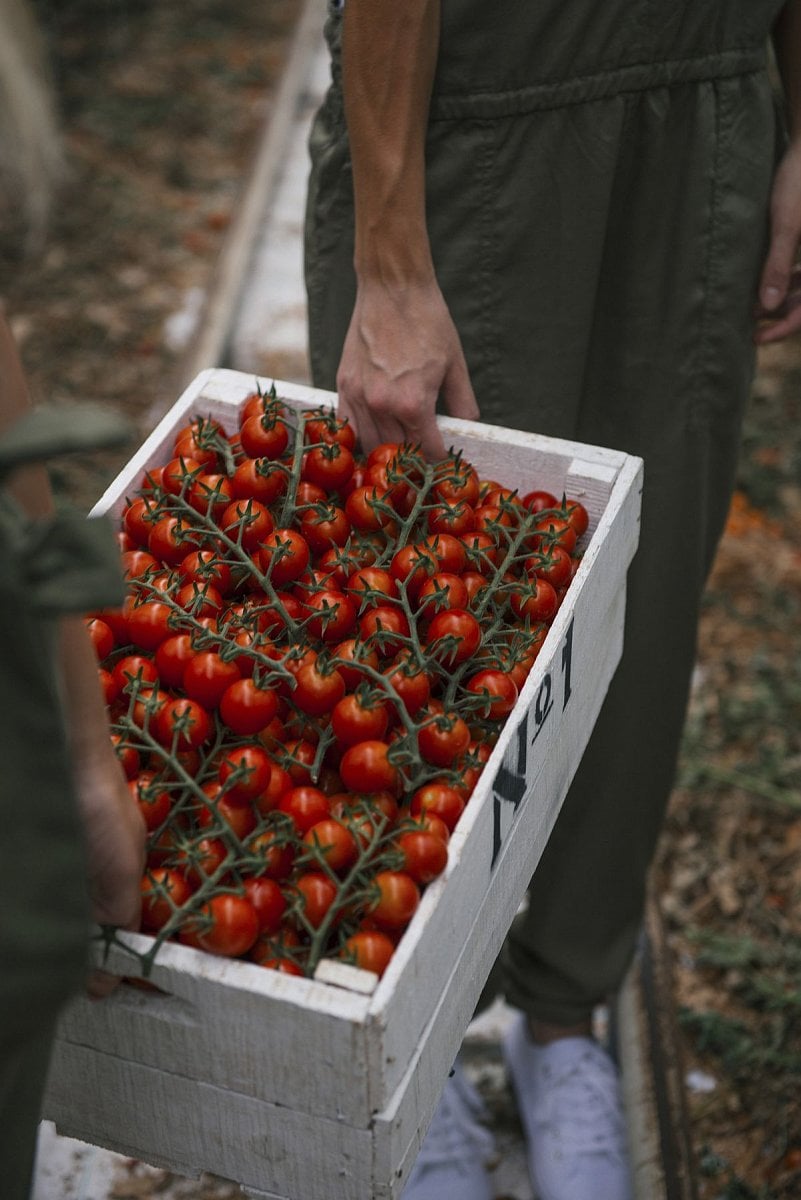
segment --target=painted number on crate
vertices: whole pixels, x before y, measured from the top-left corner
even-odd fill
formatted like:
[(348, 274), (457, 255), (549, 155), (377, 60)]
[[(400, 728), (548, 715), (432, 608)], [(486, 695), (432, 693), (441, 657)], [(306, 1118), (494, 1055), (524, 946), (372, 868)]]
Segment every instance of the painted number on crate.
[(493, 796), (493, 836), (491, 870), (495, 865), (500, 851), (513, 825), (520, 805), (533, 783), (534, 748), (556, 705), (561, 713), (567, 707), (572, 691), (572, 655), (574, 620), (571, 621), (562, 644), (556, 679), (550, 670), (544, 675), (533, 703), (518, 724), (494, 781)]

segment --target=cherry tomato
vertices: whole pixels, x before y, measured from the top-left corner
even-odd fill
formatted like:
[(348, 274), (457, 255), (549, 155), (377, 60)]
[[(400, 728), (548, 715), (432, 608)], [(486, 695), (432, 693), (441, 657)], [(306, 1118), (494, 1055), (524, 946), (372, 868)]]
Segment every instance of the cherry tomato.
[(385, 742), (375, 739), (369, 739), (351, 746), (343, 755), (339, 770), (343, 783), (352, 792), (370, 792), (387, 791), (396, 795), (400, 784), (400, 773), (389, 758), (389, 746)]
[(467, 567), (467, 554), (464, 542), (458, 538), (448, 533), (437, 533), (429, 535), (422, 544), (434, 557), (438, 565), (437, 570), (453, 574), (459, 574)]
[(310, 554), (309, 547), (302, 535), (293, 529), (281, 528), (273, 531), (265, 540), (260, 553), (261, 564), (264, 571), (269, 577), (274, 586), (280, 586), (299, 578), (308, 566)]
[(364, 642), (375, 647), (380, 658), (392, 658), (398, 654), (410, 637), (410, 626), (403, 609), (399, 606), (384, 604), (372, 607), (362, 614), (358, 622), (359, 634)]
[(432, 657), (447, 667), (452, 667), (474, 656), (481, 643), (482, 635), (481, 625), (476, 617), (465, 609), (451, 608), (435, 614), (428, 627), (427, 636), (427, 648)]
[(283, 764), (296, 785), (306, 785), (312, 783), (311, 770), (315, 762), (317, 753), (315, 745), (302, 737), (283, 742), (283, 749), (284, 755)]
[(161, 564), (155, 556), (147, 551), (134, 549), (123, 552), (121, 556), (121, 565), (125, 578), (129, 580), (147, 578), (152, 580), (161, 568)]
[(399, 585), (405, 585), (406, 593), (410, 599), (416, 598), (427, 579), (440, 569), (438, 560), (431, 549), (419, 544), (408, 544), (397, 551), (391, 560), (390, 569), (391, 573)]
[(442, 782), (434, 781), (425, 784), (414, 793), (410, 805), (411, 814), (416, 817), (423, 817), (430, 814), (439, 818), (451, 833), (465, 808), (465, 800), (456, 788)]
[(435, 613), (448, 609), (467, 609), (470, 597), (467, 587), (462, 576), (444, 572), (437, 572), (424, 583), (417, 596), (418, 611), (426, 618), (432, 617)]
[(141, 922), (144, 930), (155, 931), (164, 927), (191, 897), (193, 889), (186, 876), (174, 868), (162, 867), (153, 867), (142, 877), (141, 886), (142, 901)]
[(152, 658), (144, 655), (130, 654), (118, 659), (113, 668), (112, 674), (120, 693), (129, 694), (137, 689), (143, 683), (155, 683), (159, 677), (158, 667)]
[(180, 933), (181, 940), (214, 954), (232, 957), (242, 956), (253, 946), (259, 934), (259, 918), (253, 905), (247, 897), (231, 893), (219, 893), (199, 908), (198, 913), (188, 917)]
[(213, 551), (200, 549), (191, 551), (182, 558), (177, 565), (177, 570), (180, 577), (184, 582), (197, 581), (201, 583), (207, 582), (213, 585), (221, 595), (227, 595), (232, 589), (233, 580), (230, 566)]
[(431, 678), (408, 654), (402, 653), (384, 669), (388, 684), (394, 689), (410, 716), (414, 716), (428, 703), (431, 692)]
[(345, 512), (353, 529), (364, 532), (393, 531), (396, 527), (395, 513), (390, 500), (388, 490), (369, 485), (364, 485), (355, 489), (348, 494), (345, 503)]
[(350, 693), (343, 696), (336, 704), (331, 713), (331, 727), (338, 742), (345, 747), (367, 740), (381, 740), (386, 732), (389, 724), (388, 710), (384, 702), (369, 694)]
[(572, 577), (573, 571), (573, 560), (567, 550), (559, 545), (553, 545), (540, 554), (532, 556), (525, 561), (524, 567), (527, 573), (536, 575), (546, 580), (556, 591), (568, 585)]
[(278, 803), (278, 810), (290, 817), (298, 833), (303, 836), (316, 824), (330, 816), (331, 808), (330, 800), (320, 789), (310, 785), (301, 785), (292, 788), (281, 796)]
[(220, 520), (220, 528), (232, 540), (247, 550), (252, 550), (259, 546), (274, 529), (274, 521), (267, 506), (255, 498), (236, 499), (223, 510)]
[(350, 574), (347, 580), (346, 589), (356, 600), (361, 610), (366, 607), (374, 607), (385, 602), (385, 598), (398, 599), (398, 591), (396, 581), (388, 570), (371, 566), (365, 566), (357, 569)]
[(389, 964), (395, 949), (395, 944), (387, 934), (379, 930), (359, 930), (345, 940), (340, 955), (343, 959), (364, 970), (369, 971), (381, 977)]
[(403, 868), (418, 885), (424, 885), (436, 878), (445, 870), (448, 858), (447, 844), (433, 832), (420, 829), (401, 833), (397, 840), (397, 845), (403, 856)]
[(576, 533), (577, 538), (581, 538), (586, 532), (589, 526), (589, 515), (585, 506), (575, 499), (567, 498), (560, 508), (561, 512), (566, 514), (569, 522), (573, 527)]
[(305, 451), (301, 468), (302, 478), (319, 486), (327, 492), (341, 492), (350, 481), (354, 468), (354, 459), (351, 450), (341, 442), (335, 441), (321, 446), (316, 446)]
[(277, 882), (267, 875), (243, 879), (243, 887), (245, 895), (252, 905), (258, 918), (259, 936), (266, 934), (270, 935), (278, 933), (287, 907), (287, 902)]
[(548, 491), (540, 490), (534, 490), (522, 496), (522, 501), (525, 507), (532, 513), (537, 513), (542, 511), (556, 508), (558, 504), (557, 497)]
[(164, 746), (172, 746), (174, 738), (178, 749), (197, 748), (210, 739), (213, 731), (213, 721), (204, 707), (192, 698), (167, 698), (155, 717), (153, 733)]
[(200, 475), (193, 479), (187, 494), (187, 500), (198, 513), (212, 518), (218, 522), (226, 509), (234, 499), (232, 494), (231, 485), (227, 475), (209, 472)]
[(137, 646), (146, 650), (155, 650), (162, 641), (172, 634), (173, 609), (169, 604), (156, 600), (146, 600), (138, 604), (126, 604), (125, 613), (130, 640)]
[(160, 643), (155, 652), (155, 664), (158, 678), (162, 684), (172, 688), (178, 688), (182, 686), (183, 680), (183, 674), (187, 664), (195, 653), (190, 634), (173, 634)]
[(335, 648), (332, 655), (332, 661), (342, 676), (348, 690), (355, 690), (359, 684), (368, 678), (368, 672), (362, 669), (362, 665), (369, 670), (377, 671), (379, 667), (378, 655), (374, 649), (365, 645), (361, 640), (351, 638), (340, 642)]
[(240, 680), (241, 675), (236, 662), (224, 659), (215, 651), (197, 651), (188, 661), (184, 671), (182, 684), (186, 694), (209, 710), (215, 709), (219, 704), (223, 694), (231, 684)]
[(559, 608), (559, 599), (556, 591), (547, 580), (538, 576), (528, 577), (526, 582), (512, 590), (510, 598), (512, 609), (516, 615), (522, 619), (528, 618), (532, 622), (550, 622)]
[(487, 668), (475, 673), (466, 681), (466, 687), (469, 692), (484, 699), (484, 705), (475, 710), (479, 716), (488, 717), (495, 719), (507, 716), (513, 709), (518, 697), (518, 688), (511, 676), (502, 670)]
[(321, 716), (332, 711), (335, 706), (345, 695), (345, 683), (339, 671), (334, 668), (327, 667), (323, 669), (318, 662), (304, 664), (297, 673), (295, 689), (291, 693), (292, 702), (303, 712), (312, 716)]
[(396, 871), (380, 871), (375, 876), (372, 883), (376, 898), (369, 904), (369, 914), (372, 921), (382, 929), (396, 931), (406, 927), (417, 909), (420, 901), (420, 892), (418, 886), (408, 873)]
[(177, 566), (193, 548), (197, 548), (198, 537), (188, 529), (184, 520), (172, 514), (168, 514), (156, 520), (151, 527), (147, 545), (149, 551), (155, 558), (172, 566)]
[(151, 832), (161, 827), (168, 820), (172, 807), (172, 798), (170, 792), (165, 789), (162, 783), (153, 771), (142, 771), (136, 778), (129, 781), (128, 787), (132, 797), (135, 801), (144, 820), (147, 831)]
[(426, 515), (426, 520), (429, 530), (433, 533), (448, 533), (457, 537), (470, 532), (476, 527), (475, 509), (468, 503), (462, 501), (456, 504), (442, 504), (430, 509)]
[(195, 417), (175, 435), (174, 450), (176, 456), (193, 459), (208, 467), (217, 465), (218, 460), (218, 446), (221, 438), (225, 437), (220, 423), (211, 418)]
[(134, 779), (139, 772), (141, 757), (136, 747), (126, 740), (122, 734), (113, 731), (110, 736), (116, 754), (119, 760), (125, 775), (128, 780)]
[(319, 509), (311, 508), (303, 512), (300, 521), (300, 531), (313, 555), (321, 555), (333, 547), (344, 547), (351, 533), (351, 527), (344, 510), (336, 505), (327, 504)]
[(264, 458), (272, 460), (279, 459), (287, 448), (289, 440), (289, 433), (286, 423), (274, 414), (266, 412), (262, 415), (251, 416), (244, 421), (240, 429), (241, 445), (246, 454), (253, 459)]
[(292, 780), (288, 772), (279, 763), (270, 760), (270, 777), (266, 786), (255, 799), (254, 803), (257, 810), (264, 816), (276, 809), (282, 796), (292, 788)]
[(292, 895), (297, 898), (300, 913), (303, 921), (313, 929), (318, 929), (328, 915), (329, 911), (338, 899), (338, 889), (336, 883), (325, 873), (318, 871), (307, 871), (299, 876), (292, 888)]
[(334, 871), (339, 872), (348, 868), (355, 862), (358, 855), (358, 847), (355, 837), (345, 824), (330, 816), (314, 823), (303, 836), (304, 843)]
[(435, 714), (418, 729), (418, 743), (421, 754), (426, 761), (435, 765), (445, 767), (450, 766), (458, 756), (466, 751), (470, 743), (470, 732), (465, 720), (455, 712)]
[(103, 660), (111, 653), (115, 645), (115, 638), (110, 626), (100, 618), (95, 617), (86, 619), (86, 627), (96, 655), (98, 660)]
[(194, 837), (181, 843), (176, 854), (179, 867), (193, 886), (197, 887), (219, 872), (229, 859), (233, 860), (234, 855), (220, 837), (203, 835), (199, 837)]
[(247, 842), (247, 853), (259, 861), (258, 873), (276, 880), (286, 879), (292, 870), (295, 857), (295, 850), (283, 832), (277, 828), (270, 828), (256, 833)]
[(475, 507), (479, 499), (479, 476), (471, 465), (463, 461), (459, 462), (451, 458), (438, 465), (432, 491), (436, 498), (450, 505), (465, 503)]
[(346, 419), (339, 420), (333, 412), (318, 413), (314, 411), (304, 414), (305, 434), (305, 440), (308, 445), (321, 442), (329, 443), (338, 443), (353, 452), (356, 442), (356, 437), (353, 428)]
[(576, 529), (567, 516), (545, 514), (535, 522), (533, 527), (534, 531), (529, 539), (529, 545), (534, 549), (545, 549), (554, 545), (561, 545), (570, 555), (575, 548), (577, 540)]
[(178, 456), (166, 464), (162, 471), (160, 483), (163, 489), (173, 495), (178, 495), (185, 491), (195, 477), (203, 472), (204, 466), (196, 459)]
[(219, 702), (220, 717), (229, 729), (241, 736), (256, 734), (272, 722), (278, 711), (278, 700), (276, 694), (271, 690), (257, 686), (252, 678), (239, 678), (232, 680), (222, 693)]
[(229, 795), (236, 800), (252, 800), (262, 793), (270, 781), (271, 775), (271, 761), (267, 751), (263, 747), (256, 745), (245, 745), (226, 750), (225, 755), (218, 772), (220, 782), (228, 785), (226, 789)]
[(348, 594), (329, 587), (324, 587), (312, 592), (305, 597), (303, 603), (307, 613), (313, 614), (306, 624), (311, 637), (321, 638), (327, 643), (340, 642), (352, 632), (356, 624), (356, 606)]
[(208, 581), (191, 580), (180, 588), (174, 594), (175, 602), (197, 619), (208, 616), (215, 617), (223, 611), (223, 598), (217, 589)]
[(257, 819), (253, 808), (250, 804), (223, 791), (219, 781), (211, 780), (204, 784), (202, 789), (208, 798), (208, 802), (200, 804), (196, 813), (197, 824), (208, 836), (226, 838), (230, 843), (231, 835), (243, 843), (257, 827)]
[(252, 498), (265, 505), (273, 504), (286, 490), (288, 479), (288, 472), (284, 466), (265, 457), (245, 459), (237, 465), (231, 478), (231, 489), (234, 499), (245, 499)]

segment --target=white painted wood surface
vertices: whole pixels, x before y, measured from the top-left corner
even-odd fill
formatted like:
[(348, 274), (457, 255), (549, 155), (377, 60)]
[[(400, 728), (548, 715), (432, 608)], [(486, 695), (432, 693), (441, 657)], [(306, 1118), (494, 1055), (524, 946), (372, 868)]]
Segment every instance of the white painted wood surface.
[[(491, 966), (541, 855), (616, 666), (622, 642), (626, 571), (638, 538), (641, 462), (615, 451), (444, 418), (445, 441), (459, 447), (483, 475), (524, 491), (537, 487), (581, 498), (590, 512), (592, 537), (579, 570), (453, 838), (446, 872), (428, 890), (383, 979), (327, 963), (316, 980), (299, 979), (171, 944), (161, 948), (151, 978), (164, 996), (125, 986), (101, 1007), (77, 999), (61, 1023), (44, 1114), (67, 1134), (191, 1175), (207, 1170), (237, 1181), (255, 1194), (295, 1200), (331, 1200), (333, 1177), (341, 1200), (390, 1199), (399, 1195)], [(95, 511), (119, 512), (147, 469), (169, 458), (175, 430), (195, 413), (215, 416), (230, 431), (255, 378), (237, 372), (213, 369), (195, 380), (100, 501)], [(335, 397), (303, 386), (275, 383), (279, 396), (300, 408), (335, 402)], [(115, 949), (110, 966), (136, 974), (128, 956)], [(131, 945), (146, 948), (151, 939), (130, 934)]]

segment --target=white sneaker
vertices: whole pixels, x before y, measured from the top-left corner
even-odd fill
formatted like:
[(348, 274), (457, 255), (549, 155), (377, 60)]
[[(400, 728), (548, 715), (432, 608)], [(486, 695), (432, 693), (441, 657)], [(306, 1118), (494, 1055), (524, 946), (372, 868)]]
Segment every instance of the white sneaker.
[(479, 1121), (486, 1115), (483, 1103), (477, 1091), (467, 1079), (458, 1061), (446, 1084), (416, 1162), (402, 1194), (402, 1200), (492, 1200), (493, 1192), (486, 1166), (494, 1151), (494, 1138)]
[(503, 1040), (503, 1052), (517, 1099), (519, 1114), (526, 1134), (530, 1172), (539, 1200), (633, 1200), (620, 1082), (616, 1068), (607, 1053), (591, 1037), (568, 1037), (540, 1046), (528, 1038), (525, 1018), (521, 1013)]

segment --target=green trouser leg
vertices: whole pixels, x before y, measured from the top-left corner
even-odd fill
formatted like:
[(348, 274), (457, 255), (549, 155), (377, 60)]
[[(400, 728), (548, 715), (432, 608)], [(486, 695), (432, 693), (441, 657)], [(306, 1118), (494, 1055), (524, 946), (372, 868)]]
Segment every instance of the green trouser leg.
[[(562, 813), (531, 886), (528, 913), (515, 925), (503, 953), (504, 991), (515, 1004), (541, 1019), (568, 1024), (583, 1019), (621, 980), (636, 947), (648, 871), (671, 789), (693, 665), (700, 598), (728, 507), (738, 452), (740, 425), (753, 367), (751, 312), (766, 233), (766, 209), (775, 154), (775, 113), (765, 72), (749, 71), (735, 76), (653, 88), (542, 112), (507, 114), (492, 120), (437, 120), (430, 129), (428, 150), (429, 224), (438, 276), (460, 332), (483, 420), (640, 454), (645, 463), (641, 544), (629, 575), (624, 655)], [(332, 389), (353, 302), (351, 184), (338, 95), (333, 93), (314, 126), (306, 246), (312, 368), (316, 385)]]

